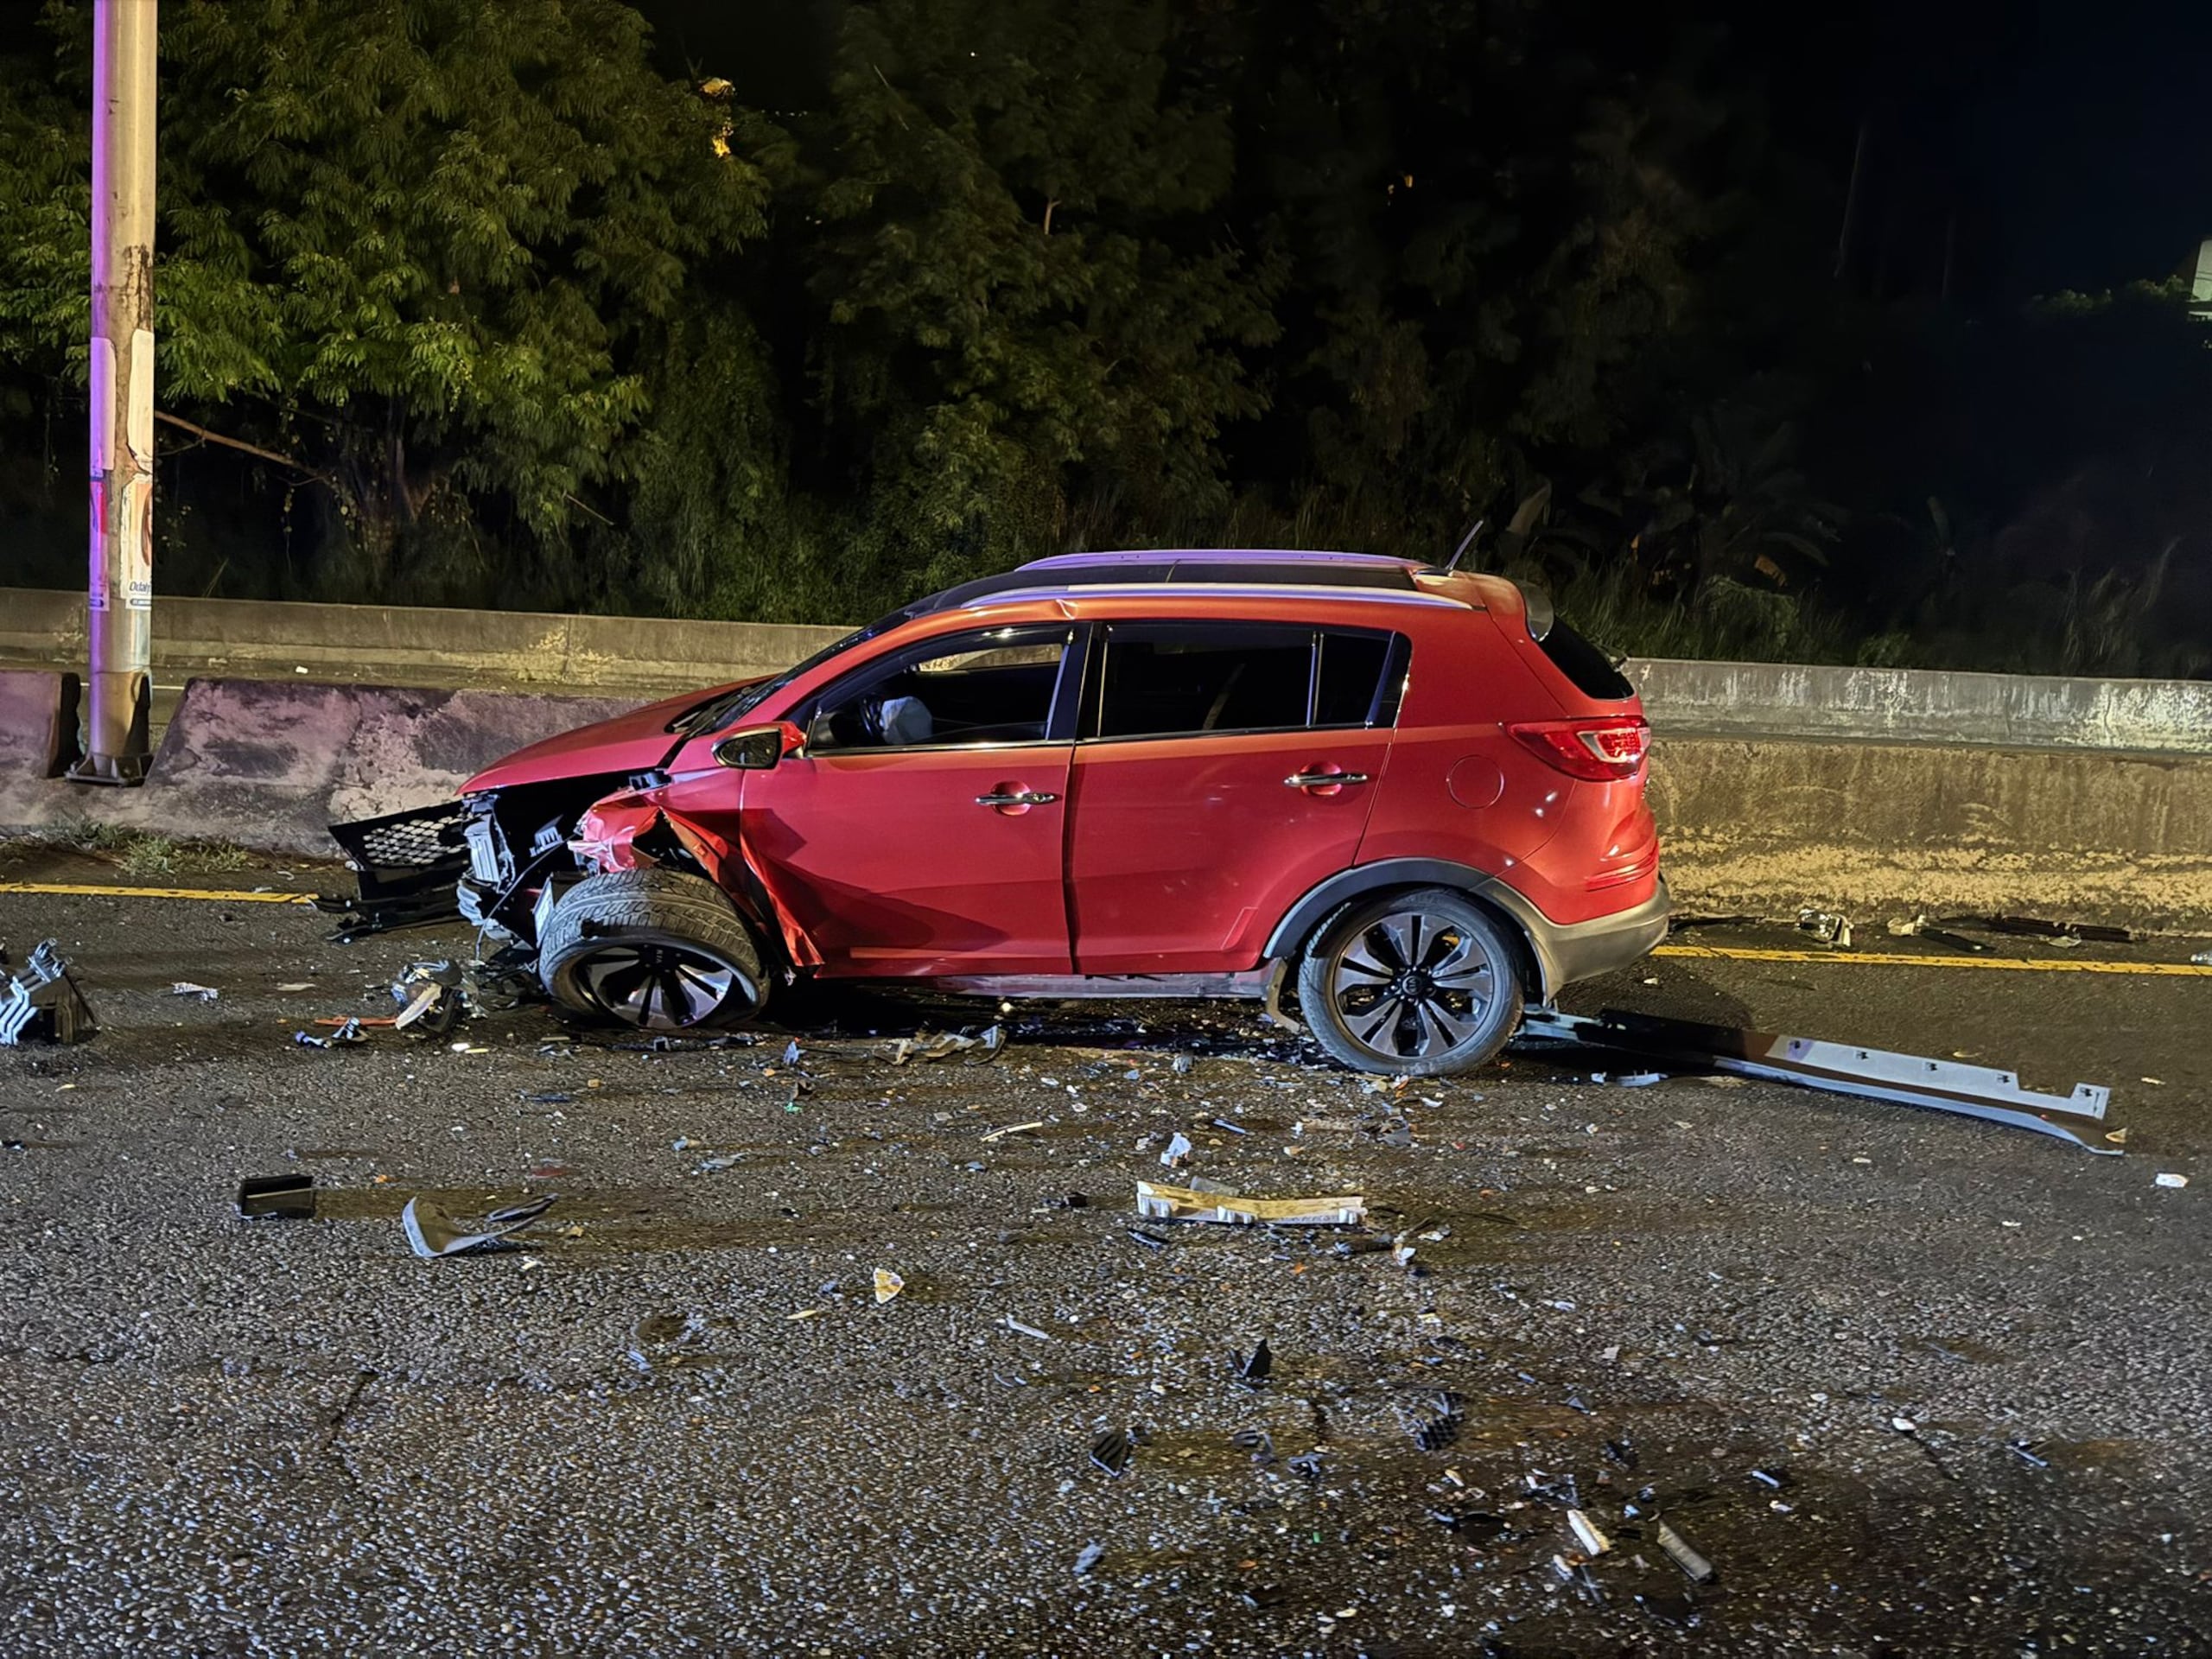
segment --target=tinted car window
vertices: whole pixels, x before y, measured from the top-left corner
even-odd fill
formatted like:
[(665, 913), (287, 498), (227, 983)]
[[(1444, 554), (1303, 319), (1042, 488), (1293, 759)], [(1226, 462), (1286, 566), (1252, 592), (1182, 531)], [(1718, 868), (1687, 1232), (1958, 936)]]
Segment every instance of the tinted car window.
[(1391, 639), (1388, 635), (1327, 632), (1320, 636), (1313, 724), (1319, 726), (1358, 725), (1367, 722), (1375, 708)]
[(1314, 639), (1310, 630), (1256, 625), (1110, 625), (1103, 633), (1103, 660), (1096, 736), (1113, 738), (1303, 728), (1307, 722)]
[(1624, 700), (1636, 696), (1635, 687), (1616, 669), (1610, 658), (1563, 620), (1554, 620), (1539, 644), (1548, 658), (1585, 696), (1605, 700)]
[(809, 724), (808, 745), (814, 750), (840, 750), (866, 747), (955, 747), (1044, 740), (1066, 643), (1065, 628), (1047, 630), (1007, 628), (954, 637), (909, 652), (888, 666), (830, 690)]

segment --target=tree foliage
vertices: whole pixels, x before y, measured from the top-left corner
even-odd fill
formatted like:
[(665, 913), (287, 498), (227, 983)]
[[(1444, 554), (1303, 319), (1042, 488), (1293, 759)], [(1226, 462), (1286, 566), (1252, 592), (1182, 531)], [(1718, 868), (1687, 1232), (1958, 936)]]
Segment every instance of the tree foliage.
[[(797, 109), (751, 109), (710, 62), (675, 73), (638, 10), (604, 0), (171, 0), (162, 16), (158, 319), (162, 408), (249, 450), (163, 435), (161, 581), (239, 593), (842, 620), (1043, 552), (1109, 544), (1331, 544), (1432, 557), (1486, 518), (1473, 558), (1548, 583), (1618, 645), (2192, 671), (2205, 656), (2176, 620), (2204, 599), (2196, 467), (2174, 464), (2207, 426), (2206, 355), (2169, 288), (1978, 315), (1833, 271), (1834, 181), (1775, 143), (1738, 42), (1666, 10), (1567, 0), (859, 0), (838, 6)], [(50, 0), (45, 31), (0, 55), (0, 505), (22, 549), (67, 549), (78, 514), (64, 430), (82, 412), (89, 65), (86, 10)]]

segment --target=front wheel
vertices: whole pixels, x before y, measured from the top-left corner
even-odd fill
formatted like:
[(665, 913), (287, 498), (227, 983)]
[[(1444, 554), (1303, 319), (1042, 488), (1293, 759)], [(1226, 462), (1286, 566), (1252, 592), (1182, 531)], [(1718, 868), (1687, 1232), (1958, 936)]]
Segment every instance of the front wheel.
[(1434, 1076), (1460, 1073), (1484, 1065), (1500, 1052), (1519, 1023), (1523, 998), (1512, 943), (1499, 923), (1464, 895), (1446, 888), (1427, 888), (1357, 902), (1325, 924), (1310, 944), (1297, 972), (1300, 1007), (1319, 1044), (1334, 1059), (1359, 1071), (1389, 1075)]
[(539, 975), (550, 996), (567, 1011), (658, 1033), (736, 1026), (755, 1017), (766, 1004), (768, 985), (757, 943), (724, 893), (701, 876), (654, 867), (594, 875), (567, 891), (549, 917), (539, 953)]

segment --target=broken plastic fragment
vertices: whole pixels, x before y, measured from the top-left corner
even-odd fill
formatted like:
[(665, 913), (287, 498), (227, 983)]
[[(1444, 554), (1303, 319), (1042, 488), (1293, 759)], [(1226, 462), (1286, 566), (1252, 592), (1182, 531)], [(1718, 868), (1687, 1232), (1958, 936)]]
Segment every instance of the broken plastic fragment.
[(1248, 1388), (1256, 1389), (1264, 1385), (1272, 1370), (1272, 1355), (1267, 1341), (1262, 1338), (1249, 1356), (1241, 1356), (1231, 1351), (1232, 1370), (1237, 1381)]
[(407, 1029), (423, 1019), (431, 1008), (442, 1000), (445, 988), (435, 983), (425, 983), (414, 989), (395, 1021), (396, 1028)]
[(890, 1270), (879, 1268), (874, 1270), (874, 1298), (878, 1304), (887, 1303), (899, 1295), (905, 1287), (905, 1282), (900, 1275)]
[(91, 1009), (59, 953), (58, 942), (49, 938), (32, 950), (21, 972), (10, 973), (6, 952), (0, 949), (0, 1046), (16, 1046), (28, 1036), (66, 1046), (88, 1041), (99, 1031)]
[(1567, 1513), (1567, 1522), (1578, 1541), (1586, 1554), (1592, 1556), (1602, 1555), (1611, 1548), (1611, 1541), (1580, 1509), (1569, 1509)]
[(188, 981), (173, 982), (170, 994), (174, 996), (189, 996), (209, 1003), (219, 999), (219, 988)]
[(474, 1232), (467, 1230), (443, 1207), (419, 1197), (410, 1200), (402, 1211), (403, 1229), (414, 1252), (424, 1260), (473, 1253), (487, 1253), (509, 1248), (508, 1236), (527, 1226), (556, 1201), (555, 1194), (490, 1211)]
[(1274, 1461), (1274, 1449), (1271, 1435), (1265, 1429), (1249, 1427), (1234, 1431), (1230, 1436), (1230, 1444), (1252, 1453), (1255, 1461), (1263, 1465)]
[(1103, 1554), (1103, 1544), (1094, 1541), (1086, 1545), (1078, 1554), (1073, 1564), (1073, 1571), (1078, 1576), (1086, 1575), (1094, 1568)]
[(277, 1217), (289, 1218), (312, 1218), (315, 1212), (315, 1195), (312, 1173), (245, 1179), (240, 1184), (236, 1201), (237, 1212), (241, 1218)]
[(1160, 1154), (1159, 1160), (1163, 1166), (1178, 1167), (1187, 1160), (1193, 1149), (1192, 1141), (1182, 1133), (1179, 1131), (1173, 1135), (1166, 1147)]
[(1049, 1334), (1042, 1330), (1018, 1320), (1009, 1314), (1004, 1317), (1004, 1325), (1010, 1330), (1019, 1334), (1039, 1340), (1051, 1340)]
[(1831, 944), (1840, 950), (1851, 949), (1853, 942), (1852, 925), (1847, 918), (1840, 913), (1806, 907), (1800, 910), (1797, 925), (1798, 931), (1810, 934), (1819, 942)]
[(2189, 1178), (2184, 1174), (2175, 1173), (2158, 1173), (2154, 1179), (2154, 1185), (2166, 1188), (2185, 1188), (2189, 1184)]
[(1286, 1198), (1254, 1198), (1234, 1193), (1205, 1192), (1140, 1180), (1137, 1185), (1137, 1211), (1147, 1219), (1209, 1222), (1232, 1224), (1269, 1224), (1285, 1225), (1357, 1225), (1367, 1218), (1363, 1195)]
[(1463, 1401), (1455, 1392), (1441, 1391), (1426, 1397), (1411, 1407), (1401, 1407), (1399, 1414), (1421, 1450), (1438, 1451), (1455, 1442), (1464, 1425)]
[(1663, 1520), (1656, 1523), (1656, 1536), (1659, 1547), (1694, 1583), (1709, 1583), (1717, 1576), (1712, 1564)]
[(1092, 1463), (1111, 1477), (1117, 1478), (1126, 1471), (1133, 1452), (1133, 1444), (1125, 1429), (1116, 1427), (1105, 1431), (1096, 1437), (1090, 1448), (1090, 1457)]

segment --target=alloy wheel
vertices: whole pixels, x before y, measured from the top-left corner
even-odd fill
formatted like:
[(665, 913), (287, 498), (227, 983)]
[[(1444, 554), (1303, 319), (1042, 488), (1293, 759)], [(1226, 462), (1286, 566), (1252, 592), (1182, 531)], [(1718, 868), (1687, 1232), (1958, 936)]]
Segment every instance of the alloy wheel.
[(1327, 994), (1344, 1028), (1357, 1044), (1376, 1055), (1396, 1061), (1436, 1058), (1461, 1046), (1482, 1028), (1486, 1013), (1498, 995), (1497, 967), (1481, 939), (1450, 918), (1412, 908), (1382, 915), (1344, 943), (1329, 963)]
[(662, 942), (609, 942), (585, 957), (573, 969), (577, 988), (601, 1011), (637, 1028), (659, 1032), (676, 1031), (700, 1024), (734, 1004), (756, 1001), (757, 988), (732, 966), (706, 953)]

